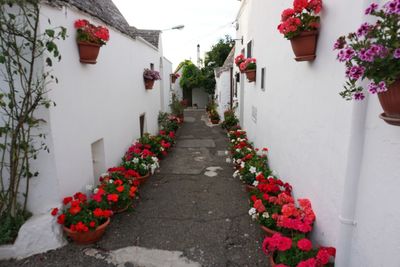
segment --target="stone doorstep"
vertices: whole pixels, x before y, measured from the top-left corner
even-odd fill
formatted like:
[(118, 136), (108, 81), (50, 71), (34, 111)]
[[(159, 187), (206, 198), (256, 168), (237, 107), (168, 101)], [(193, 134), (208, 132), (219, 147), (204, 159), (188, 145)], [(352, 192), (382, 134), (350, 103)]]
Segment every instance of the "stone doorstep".
[(23, 224), (19, 231), (18, 236), (14, 244), (0, 246), (0, 260), (17, 259), (21, 259), (50, 250), (59, 248), (67, 244), (67, 242), (64, 238), (61, 226), (55, 223), (54, 217), (49, 214), (42, 214), (33, 216)]

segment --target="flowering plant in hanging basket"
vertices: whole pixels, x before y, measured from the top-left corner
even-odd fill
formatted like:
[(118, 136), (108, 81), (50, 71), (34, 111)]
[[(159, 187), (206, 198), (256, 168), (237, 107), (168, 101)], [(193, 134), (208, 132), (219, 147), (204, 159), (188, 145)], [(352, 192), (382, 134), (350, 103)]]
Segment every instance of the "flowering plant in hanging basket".
[[(337, 57), (338, 61), (343, 62), (346, 66), (346, 76), (347, 80), (343, 90), (340, 94), (345, 100), (363, 100), (365, 97), (365, 90), (372, 94), (377, 94), (384, 111), (381, 116), (386, 122), (395, 125), (400, 125), (400, 44), (399, 40), (400, 36), (400, 0), (394, 0), (387, 2), (381, 9), (377, 4), (373, 3), (366, 9), (365, 14), (373, 16), (377, 18), (375, 24), (363, 23), (357, 31), (341, 37), (335, 42), (334, 49), (339, 50)], [(357, 83), (358, 81), (368, 79), (367, 89)]]
[(284, 37), (290, 40), (295, 56), (295, 61), (311, 61), (315, 59), (318, 30), (320, 26), (320, 18), (318, 15), (322, 8), (322, 0), (294, 0), (293, 7), (284, 10), (281, 15), (281, 22), (278, 26), (279, 32), (284, 35)]
[(256, 59), (254, 58), (246, 58), (240, 65), (240, 71), (245, 73), (247, 78), (249, 82), (254, 82), (256, 79)]
[(63, 202), (64, 206), (62, 210), (54, 208), (51, 213), (53, 216), (57, 216), (57, 222), (64, 226), (64, 231), (76, 242), (82, 244), (87, 244), (95, 242), (100, 239), (109, 223), (109, 218), (113, 213), (107, 205), (99, 203), (89, 198), (84, 194), (79, 192), (72, 197), (64, 197)]
[(109, 39), (109, 32), (107, 28), (102, 26), (96, 26), (92, 24), (88, 21), (84, 19), (80, 19), (75, 21), (74, 25), (77, 30), (77, 41), (79, 50), (80, 58), (80, 62), (90, 64), (96, 64), (96, 60), (98, 56), (99, 52), (101, 46), (106, 44)]
[(320, 267), (325, 266), (332, 266), (331, 263), (336, 254), (336, 249), (332, 247), (324, 247), (314, 248), (312, 242), (308, 239), (300, 235), (292, 238), (284, 236), (278, 233), (276, 233), (270, 237), (266, 237), (263, 242), (262, 248), (265, 254), (270, 257), (270, 266), (289, 267), (303, 267), (316, 266)]
[(145, 81), (145, 88), (148, 89), (153, 89), (154, 84), (155, 80), (161, 80), (161, 79), (160, 75), (158, 71), (152, 70), (146, 68), (143, 73), (144, 83)]
[(235, 59), (235, 61), (234, 59), (236, 66), (241, 70), (239, 71), (243, 72), (240, 68), (240, 64), (244, 62), (246, 59), (244, 55), (243, 54), (239, 54)]
[(172, 73), (171, 75), (170, 73), (171, 81), (173, 84), (174, 84), (176, 80), (176, 79), (180, 77), (180, 74), (178, 73)]

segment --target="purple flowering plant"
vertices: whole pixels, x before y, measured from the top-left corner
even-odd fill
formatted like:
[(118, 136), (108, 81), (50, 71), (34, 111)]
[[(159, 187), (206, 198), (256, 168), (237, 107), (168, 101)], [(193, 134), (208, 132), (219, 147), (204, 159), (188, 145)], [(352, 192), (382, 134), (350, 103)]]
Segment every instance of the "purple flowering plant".
[(161, 79), (160, 75), (158, 71), (151, 70), (146, 68), (143, 73), (143, 75), (144, 79), (151, 80), (161, 80)]
[(368, 79), (369, 83), (367, 86), (368, 92), (374, 94), (384, 92), (388, 90), (388, 86), (400, 78), (400, 0), (390, 0), (380, 8), (378, 4), (373, 3), (365, 10), (365, 14), (376, 17), (375, 24), (363, 23), (357, 31), (349, 34), (348, 36), (341, 36), (334, 45), (334, 49), (339, 51), (336, 59), (346, 65), (346, 76), (347, 80), (343, 91), (339, 93), (345, 100), (361, 100), (365, 98), (363, 87), (356, 84), (360, 80)]

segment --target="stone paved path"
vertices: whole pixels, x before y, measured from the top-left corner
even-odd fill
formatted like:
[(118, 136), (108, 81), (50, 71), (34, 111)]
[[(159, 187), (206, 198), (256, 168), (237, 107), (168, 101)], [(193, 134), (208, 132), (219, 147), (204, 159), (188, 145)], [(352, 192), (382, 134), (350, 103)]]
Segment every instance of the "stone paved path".
[(232, 178), (233, 169), (231, 164), (226, 162), (227, 137), (224, 131), (219, 127), (209, 127), (202, 119), (204, 111), (185, 111), (185, 124), (179, 131), (176, 145), (166, 159), (162, 161), (160, 172), (150, 178), (147, 184), (141, 188), (141, 198), (135, 211), (115, 216), (103, 239), (95, 245), (83, 247), (70, 244), (63, 248), (16, 262), (0, 262), (0, 266), (110, 266), (159, 267), (200, 266), (209, 267), (247, 266), (251, 267), (267, 266), (267, 261), (261, 250), (262, 234), (257, 225), (253, 223), (247, 213), (248, 209), (247, 194), (239, 180)]

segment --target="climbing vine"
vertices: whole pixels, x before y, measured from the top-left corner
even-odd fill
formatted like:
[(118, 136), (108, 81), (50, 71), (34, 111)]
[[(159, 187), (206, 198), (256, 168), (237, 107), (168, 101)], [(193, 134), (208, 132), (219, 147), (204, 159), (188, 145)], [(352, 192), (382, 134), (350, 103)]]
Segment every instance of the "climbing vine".
[(31, 161), (37, 158), (39, 151), (48, 149), (45, 142), (46, 135), (39, 128), (46, 122), (39, 117), (38, 110), (42, 108), (48, 108), (54, 104), (47, 96), (50, 83), (58, 81), (51, 72), (52, 60), (60, 60), (61, 56), (55, 41), (66, 38), (66, 29), (62, 27), (50, 28), (40, 32), (40, 0), (0, 0), (0, 135), (0, 243), (13, 242), (19, 228), (27, 217), (27, 202), (29, 190), (30, 179), (38, 175), (37, 171), (32, 170)]

